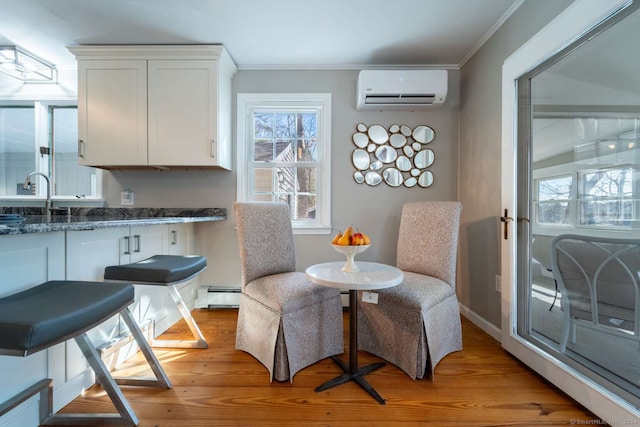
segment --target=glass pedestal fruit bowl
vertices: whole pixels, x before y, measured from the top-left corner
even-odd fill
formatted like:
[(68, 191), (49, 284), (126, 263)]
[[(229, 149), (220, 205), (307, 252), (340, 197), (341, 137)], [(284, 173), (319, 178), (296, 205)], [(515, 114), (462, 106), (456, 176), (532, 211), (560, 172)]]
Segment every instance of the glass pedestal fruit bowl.
[(355, 255), (363, 252), (368, 249), (370, 245), (341, 245), (331, 244), (332, 247), (337, 251), (344, 254), (346, 257), (346, 264), (342, 267), (342, 271), (349, 272), (355, 272), (360, 271), (356, 264), (354, 260)]

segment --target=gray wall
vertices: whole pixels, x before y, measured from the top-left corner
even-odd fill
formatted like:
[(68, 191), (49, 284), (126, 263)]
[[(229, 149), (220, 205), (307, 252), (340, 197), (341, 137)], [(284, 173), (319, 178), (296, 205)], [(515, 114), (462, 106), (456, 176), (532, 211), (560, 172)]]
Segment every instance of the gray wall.
[[(343, 230), (351, 224), (368, 233), (373, 241), (372, 247), (356, 259), (364, 261), (378, 261), (393, 264), (395, 260), (397, 233), (401, 206), (408, 201), (431, 200), (455, 200), (457, 189), (459, 74), (458, 70), (450, 70), (448, 96), (444, 105), (437, 110), (416, 112), (360, 112), (355, 110), (357, 71), (247, 71), (238, 71), (233, 80), (233, 92), (234, 142), (236, 138), (236, 110), (235, 99), (237, 93), (282, 92), (330, 92), (332, 96), (332, 220), (334, 231)], [(197, 224), (197, 251), (208, 257), (208, 268), (203, 277), (204, 284), (218, 286), (239, 286), (240, 280), (239, 259), (232, 205), (236, 199), (236, 171), (229, 172), (217, 171), (115, 171), (106, 173), (104, 189), (108, 206), (119, 206), (120, 191), (127, 188), (134, 191), (136, 207), (222, 207), (227, 209), (230, 219), (219, 223)], [(374, 187), (354, 183), (350, 156), (354, 148), (351, 138), (358, 123), (383, 125), (386, 129), (393, 124), (405, 124), (412, 127), (423, 124), (431, 126), (436, 132), (436, 139), (429, 145), (435, 151), (435, 163), (430, 169), (434, 174), (434, 184), (429, 188), (391, 188), (384, 184)], [(313, 263), (340, 260), (341, 256), (329, 246), (330, 235), (295, 235), (297, 270), (302, 271)]]
[(499, 218), (503, 210), (501, 199), (501, 90), (503, 61), (570, 4), (573, 0), (526, 0), (523, 4), (470, 60), (461, 68), (460, 131), (459, 198), (463, 205), (460, 248), (458, 292), (460, 303), (482, 318), (499, 328), (501, 311), (500, 294), (495, 291), (495, 276), (500, 273), (500, 248), (501, 230)]
[[(516, 12), (461, 69), (449, 71), (449, 93), (445, 105), (438, 110), (425, 112), (359, 112), (355, 110), (356, 71), (239, 71), (234, 78), (233, 130), (235, 139), (235, 95), (240, 92), (332, 92), (332, 213), (334, 232), (352, 224), (367, 232), (373, 238), (373, 246), (357, 259), (393, 263), (401, 205), (406, 201), (429, 200), (459, 200), (463, 203), (458, 282), (459, 302), (495, 326), (500, 327), (500, 295), (494, 290), (495, 275), (499, 273), (499, 217), (502, 209), (500, 197), (501, 141), (501, 68), (504, 60), (569, 4), (572, 0), (527, 0)], [(208, 257), (209, 267), (203, 276), (205, 284), (221, 286), (238, 286), (240, 281), (239, 260), (232, 205), (236, 197), (236, 172), (204, 171), (115, 171), (105, 173), (103, 192), (109, 207), (119, 207), (121, 190), (133, 189), (137, 207), (222, 207), (228, 209), (229, 219), (218, 223), (197, 224), (197, 251)], [(411, 127), (425, 124), (433, 127), (438, 135), (431, 145), (435, 152), (434, 183), (431, 188), (390, 188), (383, 184), (373, 188), (353, 182), (350, 155), (353, 149), (351, 137), (358, 123), (389, 125), (405, 124)], [(313, 263), (339, 259), (338, 255), (328, 245), (330, 236), (311, 236), (299, 235), (295, 237), (298, 271)], [(69, 82), (59, 86), (58, 92), (68, 96), (75, 84)], [(3, 87), (2, 93), (14, 93), (18, 89)], [(26, 98), (32, 99), (38, 95), (25, 92)]]

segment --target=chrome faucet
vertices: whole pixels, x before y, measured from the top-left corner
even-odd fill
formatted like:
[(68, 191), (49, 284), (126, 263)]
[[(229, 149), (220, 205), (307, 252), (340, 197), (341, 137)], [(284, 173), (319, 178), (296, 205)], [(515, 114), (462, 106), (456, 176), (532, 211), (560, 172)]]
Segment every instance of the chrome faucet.
[(31, 172), (26, 178), (23, 185), (23, 189), (29, 189), (31, 185), (31, 178), (37, 175), (42, 176), (46, 180), (47, 186), (47, 196), (46, 200), (45, 209), (46, 221), (50, 223), (51, 217), (51, 209), (52, 205), (51, 192), (51, 182), (49, 177), (45, 174), (41, 172)]

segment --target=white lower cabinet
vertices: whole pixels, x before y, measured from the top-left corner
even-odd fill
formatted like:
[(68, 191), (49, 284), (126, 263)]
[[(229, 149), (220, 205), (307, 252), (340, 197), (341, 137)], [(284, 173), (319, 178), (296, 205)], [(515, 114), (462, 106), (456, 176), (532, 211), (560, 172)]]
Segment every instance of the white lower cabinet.
[[(51, 233), (36, 233), (25, 235), (14, 235), (0, 236), (0, 276), (2, 280), (0, 284), (0, 298), (32, 287), (49, 280), (61, 280), (65, 278), (64, 265), (65, 247), (64, 232), (53, 232)], [(55, 347), (26, 357), (0, 356), (0, 403), (4, 402), (14, 395), (42, 379), (51, 376), (48, 360), (65, 344), (61, 344)], [(26, 402), (0, 418), (0, 426), (37, 425), (37, 401), (33, 402)], [(59, 375), (55, 375), (56, 380), (60, 384)]]
[[(188, 223), (108, 228), (82, 231), (53, 232), (0, 236), (0, 275), (3, 279), (0, 289), (0, 297), (11, 294), (49, 280), (61, 280), (102, 281), (105, 267), (111, 265), (120, 265), (139, 261), (157, 254), (187, 255), (193, 253), (193, 225)], [(0, 376), (2, 383), (0, 390), (0, 404), (42, 378), (52, 378), (54, 382), (54, 411), (66, 405), (94, 382), (94, 376), (74, 340), (70, 340), (25, 358), (18, 357), (0, 356)], [(154, 324), (157, 336), (181, 318), (175, 304), (162, 286), (136, 285), (135, 303), (129, 308), (142, 326)], [(37, 395), (0, 418), (0, 427), (15, 425), (37, 425)], [(87, 333), (97, 348), (110, 342), (127, 330), (118, 315)], [(196, 285), (195, 280), (182, 286), (180, 290), (187, 305), (194, 307)]]
[[(186, 223), (181, 224), (169, 224), (168, 255), (194, 255), (194, 224)], [(165, 316), (156, 315), (156, 336), (165, 331), (182, 318), (177, 306), (165, 288), (160, 289), (163, 302), (163, 307), (167, 310), (161, 314)], [(195, 307), (197, 284), (196, 279), (178, 285), (178, 289), (185, 304), (189, 307)]]

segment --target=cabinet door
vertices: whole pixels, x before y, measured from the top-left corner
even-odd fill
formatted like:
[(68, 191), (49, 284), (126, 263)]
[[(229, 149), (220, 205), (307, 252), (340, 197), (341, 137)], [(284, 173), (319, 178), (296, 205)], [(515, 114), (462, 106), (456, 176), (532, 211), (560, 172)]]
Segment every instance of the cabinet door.
[(169, 241), (168, 250), (170, 255), (189, 255), (193, 254), (193, 248), (194, 244), (193, 239), (193, 224), (171, 224), (169, 227)]
[[(66, 267), (68, 280), (95, 281), (103, 281), (105, 267), (120, 264), (125, 241), (129, 234), (129, 227), (79, 231), (66, 231)], [(88, 368), (83, 355), (76, 343), (71, 339), (65, 343), (65, 357), (56, 362), (64, 364), (65, 381), (69, 381), (74, 377), (82, 375)], [(93, 344), (97, 347), (117, 336), (124, 330), (118, 315), (87, 332)]]
[(155, 255), (168, 254), (167, 248), (168, 236), (168, 225), (164, 224), (162, 225), (140, 226), (130, 227), (130, 260), (126, 262), (136, 262), (150, 257)]
[(104, 268), (110, 265), (119, 265), (122, 261), (125, 242), (129, 237), (129, 227), (80, 231), (67, 231), (67, 257), (66, 261), (67, 279), (72, 280), (95, 281), (102, 281), (104, 276)]
[(50, 233), (38, 233), (0, 236), (0, 276), (2, 280), (0, 284), (0, 297), (24, 290), (49, 280), (64, 280), (65, 276), (64, 267), (64, 251), (65, 245), (64, 232), (52, 232)]
[(150, 60), (148, 64), (149, 118), (149, 164), (161, 166), (216, 166), (218, 162), (217, 117), (217, 62), (213, 60)]
[(78, 65), (78, 121), (79, 143), (78, 151), (79, 163), (83, 165), (106, 166), (147, 165), (147, 81), (146, 60), (81, 60)]
[[(65, 280), (64, 267), (64, 232), (51, 232), (0, 236), (0, 298), (32, 287), (49, 280)], [(53, 378), (57, 396), (59, 386), (65, 382), (63, 372), (47, 365), (56, 349), (50, 348), (27, 357), (10, 357), (0, 356), (0, 402), (4, 402), (44, 377)], [(37, 410), (33, 406), (34, 399), (31, 399), (31, 411), (20, 413), (18, 408), (0, 418), (0, 426), (5, 421), (11, 419), (7, 425), (37, 425), (36, 418)], [(65, 344), (58, 344), (55, 348), (60, 349)]]
[[(168, 225), (159, 225), (130, 227), (130, 262), (137, 262), (155, 255), (167, 254), (168, 230)], [(165, 318), (167, 314), (164, 308), (164, 300), (167, 296), (165, 287), (161, 286), (145, 285), (136, 285), (136, 301), (134, 305), (131, 309), (135, 319), (143, 326), (150, 320), (157, 322)]]

